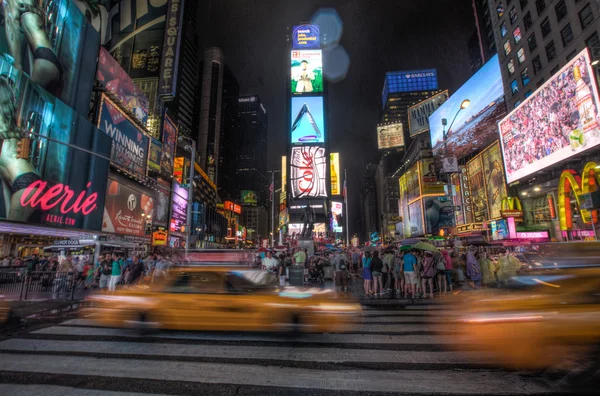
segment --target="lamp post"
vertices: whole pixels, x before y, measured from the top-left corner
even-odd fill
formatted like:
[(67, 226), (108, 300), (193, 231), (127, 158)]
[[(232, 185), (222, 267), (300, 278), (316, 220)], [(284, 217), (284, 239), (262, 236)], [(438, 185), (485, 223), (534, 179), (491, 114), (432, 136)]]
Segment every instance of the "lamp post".
[(270, 193), (271, 205), (271, 234), (270, 232), (272, 247), (276, 246), (275, 245), (274, 241), (275, 229), (275, 203), (274, 205), (275, 197), (275, 173), (279, 173), (281, 171), (277, 170), (273, 170), (271, 171), (267, 171), (267, 173), (271, 173), (271, 184), (269, 189)]
[(186, 141), (190, 143), (185, 146), (185, 150), (191, 152), (191, 157), (189, 174), (188, 195), (188, 200), (186, 221), (187, 225), (186, 244), (185, 251), (188, 252), (191, 238), (192, 227), (191, 227), (193, 196), (193, 184), (195, 169), (194, 165), (196, 157), (196, 142), (194, 139), (184, 136), (179, 136), (178, 139), (181, 142)]

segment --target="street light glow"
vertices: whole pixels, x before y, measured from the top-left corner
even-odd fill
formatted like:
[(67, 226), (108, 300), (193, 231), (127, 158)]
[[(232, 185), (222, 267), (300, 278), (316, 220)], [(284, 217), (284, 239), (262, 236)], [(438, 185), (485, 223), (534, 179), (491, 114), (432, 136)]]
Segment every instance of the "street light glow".
[(465, 109), (469, 107), (471, 103), (469, 99), (465, 99), (461, 104), (461, 109)]

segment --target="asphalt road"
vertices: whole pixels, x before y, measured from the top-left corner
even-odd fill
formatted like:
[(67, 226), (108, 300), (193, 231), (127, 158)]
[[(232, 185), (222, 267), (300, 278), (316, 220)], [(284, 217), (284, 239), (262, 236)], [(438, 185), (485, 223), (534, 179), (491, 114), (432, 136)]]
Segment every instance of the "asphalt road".
[(301, 336), (293, 338), (266, 334), (165, 332), (142, 339), (132, 332), (95, 326), (89, 319), (69, 319), (31, 327), (31, 331), (21, 331), (0, 343), (0, 395), (113, 395), (117, 394), (222, 395), (364, 395), (395, 394), (460, 395), (467, 394), (539, 395), (560, 393), (559, 388), (538, 375), (502, 369), (491, 365), (484, 351), (474, 351), (467, 345), (457, 345), (455, 339), (459, 329), (439, 321), (435, 314), (436, 305), (385, 305), (375, 309), (366, 309), (361, 324), (350, 334), (322, 334)]

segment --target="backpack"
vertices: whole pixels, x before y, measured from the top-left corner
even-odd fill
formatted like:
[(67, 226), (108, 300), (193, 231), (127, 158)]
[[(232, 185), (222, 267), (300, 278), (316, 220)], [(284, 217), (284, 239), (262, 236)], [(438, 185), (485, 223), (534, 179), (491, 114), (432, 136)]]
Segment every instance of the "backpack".
[(345, 260), (342, 259), (339, 264), (339, 268), (341, 271), (345, 271), (347, 269), (347, 265)]
[(427, 257), (423, 259), (423, 265), (420, 272), (421, 276), (421, 277), (428, 278), (432, 278), (434, 275), (434, 261), (433, 257)]

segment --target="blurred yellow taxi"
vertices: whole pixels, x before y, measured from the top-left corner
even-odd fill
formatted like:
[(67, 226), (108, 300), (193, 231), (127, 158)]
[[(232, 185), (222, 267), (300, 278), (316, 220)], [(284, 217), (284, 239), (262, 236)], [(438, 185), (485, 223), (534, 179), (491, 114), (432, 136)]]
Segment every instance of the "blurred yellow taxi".
[(462, 336), (462, 344), (481, 351), (491, 351), (501, 364), (525, 368), (548, 368), (573, 362), (595, 351), (600, 343), (600, 268), (583, 268), (581, 269), (557, 269), (518, 277), (516, 281), (521, 286), (513, 293), (499, 291), (499, 295), (492, 296), (474, 295), (462, 301), (456, 312)]
[(160, 329), (217, 331), (274, 331), (297, 332), (346, 332), (361, 313), (360, 305), (334, 299), (334, 291), (317, 288), (311, 289), (279, 287), (277, 279), (271, 274), (256, 270), (208, 267), (174, 269), (160, 285), (140, 286), (125, 288), (113, 293), (93, 295), (87, 298), (80, 315), (101, 325), (113, 327), (134, 328), (139, 330)]
[(0, 324), (2, 324), (7, 323), (11, 316), (11, 307), (9, 303), (7, 301), (3, 300), (1, 296), (0, 297)]

